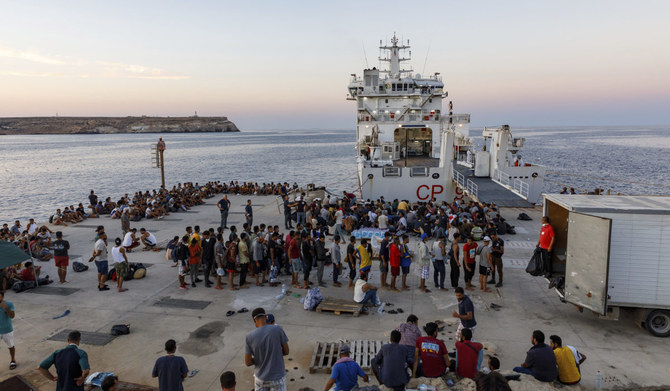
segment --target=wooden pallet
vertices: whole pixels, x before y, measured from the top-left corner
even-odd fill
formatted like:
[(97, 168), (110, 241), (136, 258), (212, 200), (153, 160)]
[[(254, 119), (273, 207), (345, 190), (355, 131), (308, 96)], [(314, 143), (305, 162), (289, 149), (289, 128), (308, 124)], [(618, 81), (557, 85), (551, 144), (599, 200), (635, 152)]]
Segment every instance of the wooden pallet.
[[(317, 342), (309, 369), (310, 373), (314, 373), (318, 370), (323, 370), (332, 371), (332, 367), (339, 358), (339, 348), (342, 342)], [(371, 366), (371, 361), (381, 348), (383, 342), (379, 340), (355, 340), (343, 342), (350, 347), (351, 352), (350, 357), (359, 364), (364, 371), (369, 371)]]
[(336, 315), (340, 315), (342, 313), (349, 313), (356, 317), (360, 316), (360, 311), (361, 305), (356, 303), (351, 300), (347, 300), (330, 298), (326, 298), (317, 306), (316, 311), (319, 312), (327, 311), (332, 312)]

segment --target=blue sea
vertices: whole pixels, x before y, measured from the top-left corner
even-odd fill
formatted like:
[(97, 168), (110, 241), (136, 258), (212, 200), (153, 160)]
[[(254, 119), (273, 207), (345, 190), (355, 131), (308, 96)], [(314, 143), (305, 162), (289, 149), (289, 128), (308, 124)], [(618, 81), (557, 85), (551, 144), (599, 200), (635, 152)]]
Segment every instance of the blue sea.
[[(109, 196), (115, 199), (126, 193), (160, 187), (160, 170), (151, 166), (151, 145), (157, 141), (157, 134), (111, 134), (107, 135), (46, 135), (0, 136), (0, 177), (3, 189), (0, 193), (0, 223), (32, 217), (44, 222), (58, 208), (86, 201), (88, 193), (93, 190), (102, 198)], [(309, 130), (274, 131), (270, 130), (248, 131), (237, 133), (194, 133), (162, 135), (167, 145), (165, 156), (166, 185), (170, 187), (178, 182), (237, 181), (307, 183), (327, 186), (331, 190), (355, 190), (357, 182), (355, 164), (355, 133), (352, 129), (337, 131)], [(522, 158), (527, 162), (546, 165), (554, 173), (548, 174), (546, 191), (558, 191), (563, 185), (583, 191), (592, 190), (597, 187), (623, 194), (670, 194), (669, 170), (670, 162), (670, 126), (644, 127), (594, 127), (512, 128), (513, 136), (527, 138)], [(481, 135), (481, 129), (472, 129), (471, 135)]]

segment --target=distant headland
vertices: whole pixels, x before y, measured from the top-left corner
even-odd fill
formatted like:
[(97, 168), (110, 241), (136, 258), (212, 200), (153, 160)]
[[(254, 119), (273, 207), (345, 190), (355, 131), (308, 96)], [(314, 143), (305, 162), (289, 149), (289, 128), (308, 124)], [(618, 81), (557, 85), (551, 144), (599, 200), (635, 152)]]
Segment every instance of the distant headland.
[(227, 117), (201, 117), (197, 116), (185, 117), (150, 117), (146, 116), (136, 117), (12, 117), (0, 118), (0, 135), (45, 134), (101, 134), (124, 133), (176, 133), (199, 132), (240, 132), (233, 122), (229, 121)]

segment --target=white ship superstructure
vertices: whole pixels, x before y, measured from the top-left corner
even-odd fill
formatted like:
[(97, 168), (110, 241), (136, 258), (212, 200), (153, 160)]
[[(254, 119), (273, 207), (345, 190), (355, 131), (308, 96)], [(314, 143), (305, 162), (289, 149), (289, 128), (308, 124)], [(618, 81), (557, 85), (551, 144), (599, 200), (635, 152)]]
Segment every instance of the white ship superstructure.
[[(468, 191), (473, 195), (477, 186), (474, 181), (464, 176), (459, 182), (459, 172), (453, 166), (459, 161), (470, 168), (474, 168), (475, 156), (471, 153), (472, 141), (469, 137), (470, 114), (454, 114), (452, 102), (448, 103), (448, 110), (444, 113), (442, 102), (448, 95), (440, 74), (436, 73), (426, 77), (401, 66), (410, 60), (411, 53), (409, 43), (401, 44), (394, 34), (389, 45), (380, 43), (380, 68), (364, 69), (362, 78), (352, 73), (347, 99), (357, 101), (356, 149), (360, 191), (363, 199), (394, 198), (416, 201), (435, 199), (439, 201), (450, 201)], [(487, 159), (488, 170), (487, 177), (493, 174), (504, 175), (497, 165), (499, 158)], [(517, 152), (513, 147), (504, 149), (502, 155), (507, 159), (507, 153)], [(500, 137), (494, 137), (498, 140), (509, 141)]]

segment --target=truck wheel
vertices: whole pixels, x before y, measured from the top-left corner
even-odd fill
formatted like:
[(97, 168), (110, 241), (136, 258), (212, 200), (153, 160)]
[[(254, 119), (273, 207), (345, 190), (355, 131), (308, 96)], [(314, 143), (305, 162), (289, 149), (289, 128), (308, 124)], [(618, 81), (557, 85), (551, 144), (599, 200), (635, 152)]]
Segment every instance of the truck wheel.
[(653, 335), (659, 337), (670, 337), (670, 311), (666, 310), (652, 310), (647, 316), (645, 322), (646, 329)]

